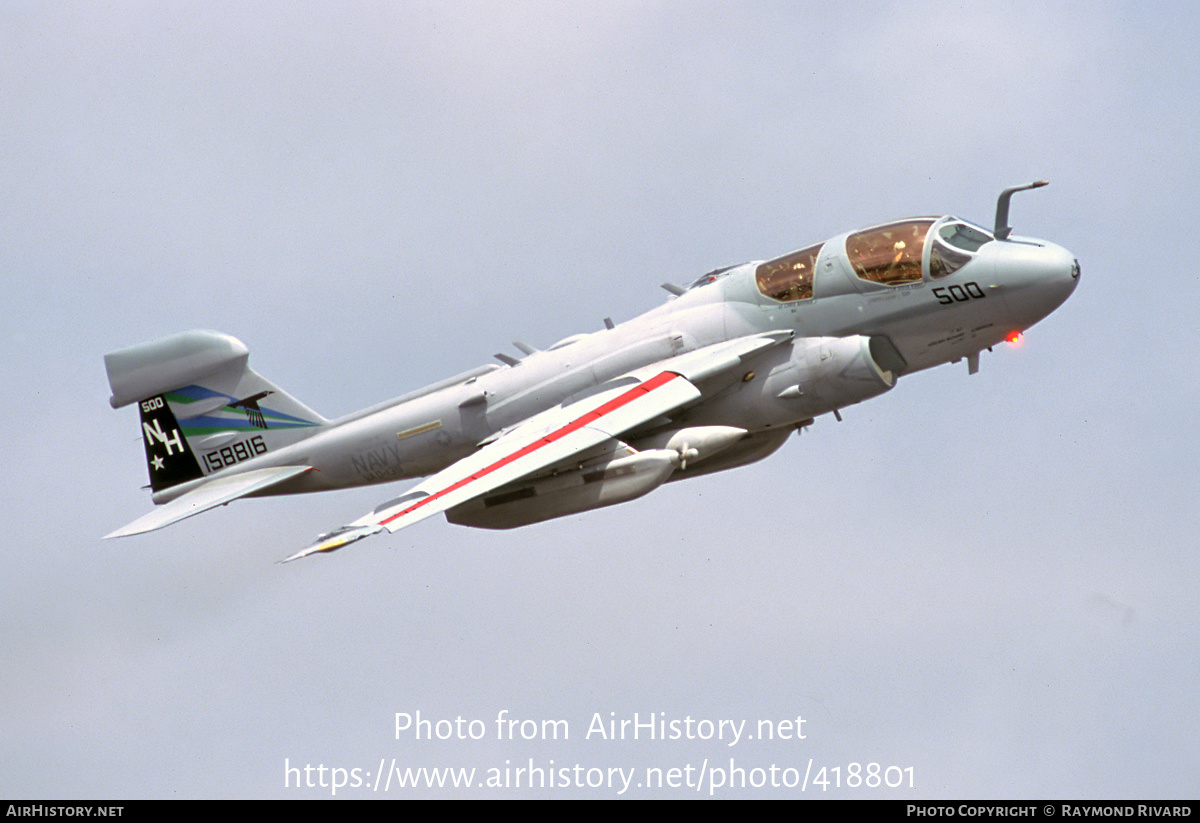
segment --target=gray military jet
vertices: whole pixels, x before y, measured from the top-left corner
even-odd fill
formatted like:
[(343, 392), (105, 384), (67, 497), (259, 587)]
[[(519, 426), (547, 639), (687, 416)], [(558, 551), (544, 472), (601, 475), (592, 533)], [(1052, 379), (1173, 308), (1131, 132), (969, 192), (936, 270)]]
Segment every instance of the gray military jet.
[(902, 375), (964, 358), (974, 374), (981, 351), (1021, 333), (1063, 303), (1076, 287), (1081, 267), (1070, 252), (1052, 243), (1011, 235), (1007, 216), (1012, 193), (1046, 184), (1041, 181), (1002, 192), (992, 231), (952, 216), (912, 218), (850, 232), (771, 260), (716, 269), (685, 287), (663, 284), (674, 296), (663, 306), (621, 324), (567, 338), (542, 351), (517, 343), (524, 358), (496, 355), (501, 364), (486, 365), (343, 418), (327, 420), (249, 368), (247, 347), (231, 336), (211, 331), (189, 331), (105, 355), (113, 408), (138, 403), (155, 510), (107, 536), (112, 538), (154, 530), (242, 497), (321, 491), (421, 477), (426, 479), (352, 523), (323, 535), (287, 560), (336, 549), (386, 529), (392, 532), (442, 511), (452, 523), (485, 528), (510, 528), (636, 499), (666, 482), (741, 466), (765, 458), (815, 418), (888, 391)]

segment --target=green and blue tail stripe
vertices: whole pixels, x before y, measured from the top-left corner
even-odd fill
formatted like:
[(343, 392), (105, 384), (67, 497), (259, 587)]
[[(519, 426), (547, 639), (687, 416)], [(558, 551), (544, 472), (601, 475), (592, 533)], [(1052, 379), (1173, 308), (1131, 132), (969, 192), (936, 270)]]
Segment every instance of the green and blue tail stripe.
[[(231, 431), (250, 431), (266, 429), (295, 429), (320, 425), (320, 421), (310, 420), (284, 412), (271, 406), (268, 398), (276, 392), (266, 391), (257, 393), (244, 398), (238, 398), (197, 385), (191, 385), (166, 393), (166, 397), (179, 412), (183, 433), (189, 437)], [(210, 409), (194, 415), (188, 415), (188, 407), (197, 405)], [(225, 401), (219, 406), (212, 408), (213, 400)]]

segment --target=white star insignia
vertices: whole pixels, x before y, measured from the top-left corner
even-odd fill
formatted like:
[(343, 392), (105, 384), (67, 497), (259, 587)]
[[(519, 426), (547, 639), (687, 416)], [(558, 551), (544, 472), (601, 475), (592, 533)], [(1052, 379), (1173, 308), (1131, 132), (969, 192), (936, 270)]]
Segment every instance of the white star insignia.
[(156, 456), (151, 462), (155, 470), (162, 470), (164, 467), (164, 459), (160, 456)]

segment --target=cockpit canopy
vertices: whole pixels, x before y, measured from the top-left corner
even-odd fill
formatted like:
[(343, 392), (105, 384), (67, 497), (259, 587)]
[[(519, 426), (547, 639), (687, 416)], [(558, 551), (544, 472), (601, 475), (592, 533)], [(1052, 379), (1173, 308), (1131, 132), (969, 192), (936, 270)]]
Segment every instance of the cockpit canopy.
[(846, 252), (853, 271), (860, 279), (891, 286), (922, 281), (922, 262), (926, 237), (934, 221), (930, 219), (914, 219), (872, 228), (849, 235), (846, 240)]
[(817, 259), (824, 245), (821, 243), (759, 265), (756, 270), (756, 280), (760, 293), (779, 301), (791, 301), (807, 299), (813, 297), (813, 285)]
[[(845, 253), (854, 275), (861, 280), (889, 287), (921, 282), (926, 277), (933, 279), (948, 276), (971, 260), (980, 247), (995, 238), (980, 228), (950, 216), (939, 218), (914, 218), (871, 228), (848, 235), (845, 241)], [(755, 275), (759, 292), (782, 303), (813, 298), (817, 260), (826, 244), (821, 243), (760, 264)]]
[(934, 279), (948, 276), (970, 260), (980, 247), (994, 239), (990, 234), (979, 228), (948, 216), (944, 220), (935, 233), (930, 256), (930, 277)]

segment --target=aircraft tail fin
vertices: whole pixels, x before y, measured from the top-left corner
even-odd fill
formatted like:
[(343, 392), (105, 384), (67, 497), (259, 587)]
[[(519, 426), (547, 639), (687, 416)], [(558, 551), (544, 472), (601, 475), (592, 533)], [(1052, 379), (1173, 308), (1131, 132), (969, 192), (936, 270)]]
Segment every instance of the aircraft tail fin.
[(137, 401), (151, 485), (155, 492), (207, 475), (313, 435), (327, 420), (248, 367), (249, 350), (233, 336), (211, 331), (189, 331), (105, 354), (105, 363), (112, 394), (109, 402), (115, 409)]

